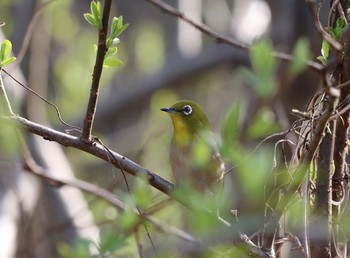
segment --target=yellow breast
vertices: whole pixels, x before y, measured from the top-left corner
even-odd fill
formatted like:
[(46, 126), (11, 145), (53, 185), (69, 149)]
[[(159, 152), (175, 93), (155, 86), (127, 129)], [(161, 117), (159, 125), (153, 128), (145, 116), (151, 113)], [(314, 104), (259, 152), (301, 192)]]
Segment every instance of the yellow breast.
[(193, 140), (193, 135), (192, 133), (182, 118), (177, 115), (173, 114), (171, 114), (171, 118), (173, 123), (174, 130), (173, 139), (174, 142), (181, 145), (185, 145), (189, 143)]

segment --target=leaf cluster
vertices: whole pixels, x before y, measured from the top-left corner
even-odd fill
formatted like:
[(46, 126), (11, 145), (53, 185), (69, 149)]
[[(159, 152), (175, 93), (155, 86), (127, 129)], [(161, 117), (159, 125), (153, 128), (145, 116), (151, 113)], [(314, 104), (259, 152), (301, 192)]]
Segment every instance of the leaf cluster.
[(4, 40), (2, 44), (1, 43), (0, 54), (0, 68), (2, 68), (8, 65), (16, 60), (16, 57), (9, 57), (10, 54), (12, 50), (12, 43), (8, 40)]
[[(328, 31), (332, 37), (333, 38), (336, 40), (339, 40), (345, 31), (348, 27), (345, 22), (345, 20), (341, 17), (339, 17), (336, 22), (336, 27), (334, 28), (328, 28)], [(323, 38), (321, 52), (321, 56), (319, 56), (316, 58), (322, 62), (322, 64), (326, 65), (329, 55), (330, 46), (329, 42), (324, 39)]]
[[(118, 17), (113, 17), (112, 21), (110, 34), (106, 41), (106, 45), (107, 51), (105, 55), (104, 62), (104, 67), (118, 67), (124, 64), (120, 59), (116, 57), (118, 50), (116, 46), (120, 41), (118, 37), (130, 24), (123, 24), (123, 16)], [(84, 16), (87, 21), (99, 31), (103, 29), (102, 22), (102, 16), (101, 5), (99, 1), (91, 1), (90, 7), (91, 13), (85, 13)], [(97, 51), (97, 45), (94, 46), (95, 51)]]

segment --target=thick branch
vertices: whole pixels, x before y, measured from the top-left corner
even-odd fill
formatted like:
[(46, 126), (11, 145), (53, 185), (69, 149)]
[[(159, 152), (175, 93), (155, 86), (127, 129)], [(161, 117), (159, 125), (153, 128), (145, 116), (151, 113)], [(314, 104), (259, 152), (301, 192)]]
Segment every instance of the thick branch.
[(51, 129), (49, 128), (33, 122), (19, 116), (13, 116), (8, 118), (18, 126), (34, 134), (41, 136), (45, 139), (50, 141), (54, 141), (58, 143), (67, 147), (73, 147), (81, 150), (91, 154), (104, 160), (112, 164), (116, 167), (132, 175), (147, 178), (149, 184), (164, 193), (168, 195), (171, 193), (174, 188), (173, 184), (162, 178), (156, 174), (144, 168), (138, 164), (126, 158), (115, 152), (111, 151), (107, 151), (103, 146), (96, 142), (87, 142), (77, 137)]

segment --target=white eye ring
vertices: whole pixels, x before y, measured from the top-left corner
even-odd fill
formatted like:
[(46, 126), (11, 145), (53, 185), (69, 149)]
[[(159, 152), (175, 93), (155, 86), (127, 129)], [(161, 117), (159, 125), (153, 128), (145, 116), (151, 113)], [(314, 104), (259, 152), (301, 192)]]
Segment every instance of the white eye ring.
[(193, 109), (192, 108), (190, 105), (185, 105), (182, 110), (182, 113), (187, 116), (191, 114)]

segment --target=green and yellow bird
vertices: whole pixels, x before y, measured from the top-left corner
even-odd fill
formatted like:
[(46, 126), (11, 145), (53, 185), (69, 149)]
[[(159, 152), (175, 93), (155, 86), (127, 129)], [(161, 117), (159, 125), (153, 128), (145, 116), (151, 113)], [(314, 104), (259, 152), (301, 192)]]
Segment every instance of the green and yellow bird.
[[(166, 112), (170, 115), (173, 125), (174, 130), (170, 150), (170, 162), (174, 177), (177, 185), (186, 185), (192, 187), (198, 191), (203, 192), (208, 190), (216, 192), (214, 189), (218, 189), (223, 178), (224, 168), (224, 164), (221, 159), (216, 146), (213, 133), (207, 117), (202, 108), (195, 102), (187, 100), (183, 100), (177, 102), (166, 108), (161, 108), (161, 110)], [(198, 155), (194, 152), (198, 152), (198, 148), (205, 148), (210, 151), (203, 151), (208, 154), (203, 156), (204, 162), (198, 161)]]

